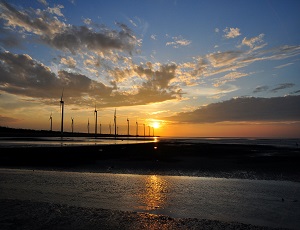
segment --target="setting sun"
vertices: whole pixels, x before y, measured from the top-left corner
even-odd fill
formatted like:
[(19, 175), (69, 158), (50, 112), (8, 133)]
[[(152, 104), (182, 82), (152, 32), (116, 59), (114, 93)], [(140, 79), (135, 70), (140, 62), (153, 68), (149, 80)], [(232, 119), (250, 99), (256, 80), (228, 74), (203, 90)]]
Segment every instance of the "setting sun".
[(160, 123), (158, 122), (153, 122), (153, 125), (152, 126), (156, 129), (160, 127)]

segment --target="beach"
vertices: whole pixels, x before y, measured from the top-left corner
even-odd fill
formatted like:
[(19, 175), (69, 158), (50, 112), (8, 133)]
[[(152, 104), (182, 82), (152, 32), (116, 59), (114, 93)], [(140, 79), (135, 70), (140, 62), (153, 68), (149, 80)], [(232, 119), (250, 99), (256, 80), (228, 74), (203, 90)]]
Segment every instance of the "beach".
[[(56, 147), (1, 148), (1, 168), (79, 172), (109, 173), (118, 174), (160, 175), (246, 179), (255, 180), (271, 180), (300, 182), (300, 159), (299, 148), (278, 147), (261, 145), (192, 143), (181, 141), (160, 141), (151, 143), (133, 144), (77, 146)], [(256, 229), (272, 229), (268, 227), (234, 222), (215, 220), (188, 218), (175, 218), (164, 215), (159, 215), (142, 212), (128, 212), (117, 210), (81, 207), (56, 203), (29, 201), (30, 200), (0, 199), (1, 208), (0, 219), (1, 229), (129, 229)]]

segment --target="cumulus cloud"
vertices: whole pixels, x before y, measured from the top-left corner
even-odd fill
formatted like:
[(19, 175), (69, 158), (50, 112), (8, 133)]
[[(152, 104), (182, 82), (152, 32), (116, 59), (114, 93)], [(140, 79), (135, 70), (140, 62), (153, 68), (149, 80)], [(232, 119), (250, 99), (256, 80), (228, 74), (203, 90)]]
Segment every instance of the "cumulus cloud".
[(276, 122), (285, 121), (300, 121), (300, 96), (287, 96), (285, 97), (263, 98), (239, 98), (233, 99), (226, 101), (211, 104), (202, 107), (192, 112), (180, 113), (175, 116), (167, 118), (168, 120), (191, 123), (205, 123), (224, 122), (228, 121), (232, 122), (253, 121), (278, 121)]
[(226, 33), (225, 34), (224, 37), (228, 39), (237, 37), (241, 35), (240, 30), (239, 28), (227, 28), (229, 27), (226, 28), (222, 31)]
[(48, 7), (47, 10), (47, 12), (51, 13), (49, 14), (54, 14), (58, 16), (63, 16), (62, 11), (61, 13), (61, 9), (65, 8), (64, 7), (63, 5), (55, 5), (57, 6), (50, 8), (52, 7)]
[(169, 85), (170, 81), (175, 77), (175, 72), (176, 66), (170, 65), (163, 66), (158, 70), (149, 70), (153, 75), (146, 75), (148, 71), (145, 67), (137, 67), (134, 74), (146, 77), (145, 80), (138, 85), (138, 90), (133, 94), (129, 94), (125, 91), (116, 91), (115, 87), (106, 85), (98, 81), (93, 80), (82, 74), (72, 73), (62, 70), (58, 71), (57, 75), (51, 72), (50, 68), (33, 59), (29, 55), (13, 54), (9, 52), (2, 52), (0, 55), (0, 90), (12, 94), (25, 96), (35, 98), (45, 103), (52, 103), (58, 99), (61, 93), (63, 87), (65, 99), (69, 104), (86, 105), (96, 102), (103, 107), (117, 106), (136, 105), (158, 102), (177, 98), (180, 94), (180, 90)]
[(76, 66), (76, 62), (72, 57), (64, 58), (65, 57), (61, 58), (61, 63), (69, 67), (70, 68), (75, 68)]
[(0, 3), (1, 7), (1, 13), (0, 17), (5, 21), (7, 27), (11, 28), (13, 30), (19, 29), (20, 30), (24, 30), (37, 36), (43, 42), (57, 49), (65, 51), (69, 51), (74, 54), (81, 51), (88, 50), (91, 52), (106, 52), (110, 50), (114, 50), (132, 52), (139, 43), (140, 42), (126, 25), (121, 23), (115, 23), (121, 29), (118, 31), (102, 27), (93, 28), (84, 26), (78, 26), (66, 24), (55, 17), (52, 14), (59, 16), (63, 16), (60, 10), (64, 7), (60, 5), (58, 5), (52, 8), (48, 7), (47, 10), (24, 10), (22, 11), (15, 8), (11, 5), (4, 1)]

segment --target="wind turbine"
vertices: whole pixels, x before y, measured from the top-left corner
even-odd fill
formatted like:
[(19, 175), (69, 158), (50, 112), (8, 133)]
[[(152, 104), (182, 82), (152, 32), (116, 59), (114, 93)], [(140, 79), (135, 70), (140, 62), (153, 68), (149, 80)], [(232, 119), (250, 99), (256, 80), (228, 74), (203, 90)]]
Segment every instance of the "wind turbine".
[(150, 126), (148, 126), (149, 130), (149, 138), (150, 136)]
[(97, 115), (96, 104), (95, 107), (94, 113), (95, 119), (95, 137), (97, 134)]
[(89, 127), (90, 125), (89, 120), (88, 118), (88, 122), (87, 126), (88, 130), (88, 135), (89, 133)]
[(63, 127), (64, 129), (63, 125), (64, 113), (64, 108), (63, 93), (64, 89), (63, 88), (60, 102), (61, 117), (61, 134), (63, 137)]
[(138, 136), (138, 122), (136, 120), (136, 136)]
[(49, 119), (50, 121), (50, 131), (52, 131), (52, 111)]
[(129, 135), (129, 119), (127, 117), (128, 129), (128, 137)]
[(114, 119), (114, 123), (115, 135), (115, 139), (117, 134), (117, 129), (116, 116), (116, 110), (115, 108)]
[(99, 128), (100, 128), (99, 132), (100, 130), (100, 134), (101, 136), (102, 132), (101, 128), (102, 126), (100, 122)]
[(74, 130), (74, 118), (71, 117), (71, 122), (72, 134)]

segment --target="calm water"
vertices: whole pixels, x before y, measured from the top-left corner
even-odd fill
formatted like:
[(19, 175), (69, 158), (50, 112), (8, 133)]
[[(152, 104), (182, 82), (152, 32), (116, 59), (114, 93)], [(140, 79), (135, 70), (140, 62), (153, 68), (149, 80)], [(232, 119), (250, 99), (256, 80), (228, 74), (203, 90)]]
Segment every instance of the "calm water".
[(0, 198), (22, 199), (36, 201), (53, 202), (85, 207), (92, 207), (130, 211), (136, 211), (168, 215), (174, 217), (202, 218), (228, 221), (235, 221), (265, 226), (294, 228), (299, 230), (300, 222), (300, 183), (295, 182), (228, 179), (197, 177), (142, 175), (113, 174), (42, 171), (0, 169)]

